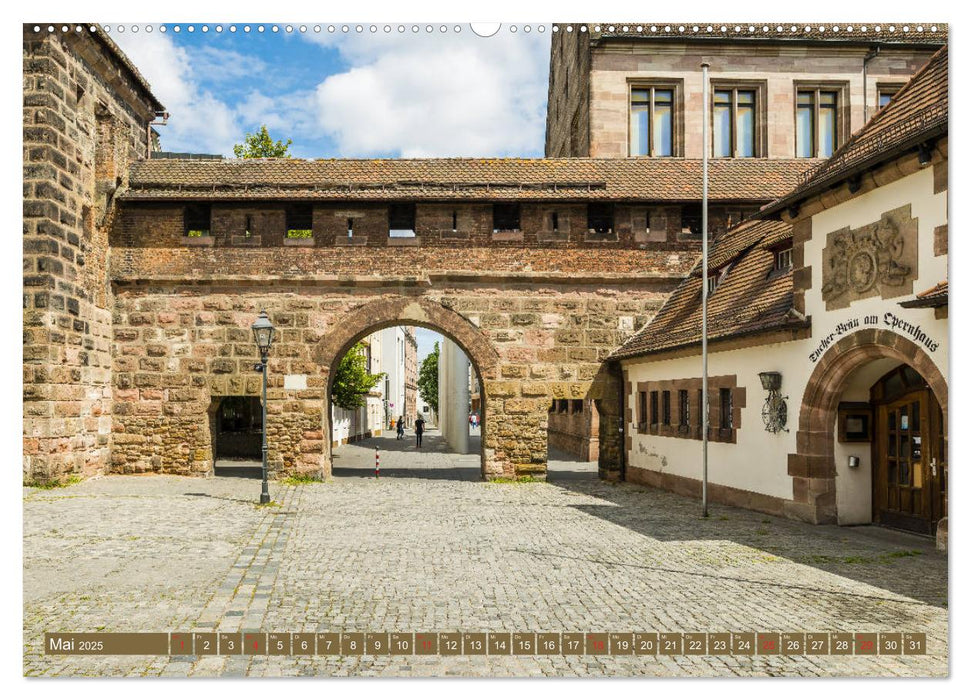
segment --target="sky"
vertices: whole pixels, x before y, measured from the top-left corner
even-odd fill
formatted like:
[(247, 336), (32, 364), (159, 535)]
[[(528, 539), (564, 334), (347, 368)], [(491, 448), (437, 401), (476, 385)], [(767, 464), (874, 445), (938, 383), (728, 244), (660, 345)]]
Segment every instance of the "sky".
[(345, 25), (307, 25), (279, 25), (276, 33), (268, 26), (236, 24), (236, 32), (225, 25), (177, 25), (138, 25), (137, 33), (113, 23), (109, 32), (149, 82), (154, 93), (171, 115), (166, 126), (158, 126), (163, 150), (232, 155), (232, 146), (265, 123), (273, 139), (292, 139), (291, 154), (303, 158), (358, 157), (442, 157), (485, 156), (542, 157), (544, 143), (550, 36), (549, 25), (503, 25), (493, 37), (476, 36), (468, 25), (425, 25)]

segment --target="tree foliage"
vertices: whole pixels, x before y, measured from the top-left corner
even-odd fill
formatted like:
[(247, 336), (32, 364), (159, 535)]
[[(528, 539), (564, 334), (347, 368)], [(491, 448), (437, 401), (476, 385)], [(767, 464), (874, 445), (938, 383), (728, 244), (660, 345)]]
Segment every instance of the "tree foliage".
[(337, 366), (331, 391), (331, 398), (334, 404), (346, 410), (352, 410), (363, 407), (366, 403), (366, 396), (378, 383), (385, 373), (373, 374), (368, 373), (366, 356), (367, 346), (362, 342), (357, 342), (345, 355)]
[(234, 145), (234, 154), (236, 158), (287, 158), (291, 157), (289, 150), (292, 140), (288, 139), (285, 144), (282, 140), (274, 141), (270, 136), (266, 126), (262, 125), (259, 132), (245, 135), (244, 143)]
[(424, 400), (432, 409), (437, 414), (438, 410), (439, 388), (439, 371), (438, 371), (440, 351), (438, 342), (436, 342), (433, 351), (425, 357), (420, 368), (417, 383), (418, 388), (421, 395)]

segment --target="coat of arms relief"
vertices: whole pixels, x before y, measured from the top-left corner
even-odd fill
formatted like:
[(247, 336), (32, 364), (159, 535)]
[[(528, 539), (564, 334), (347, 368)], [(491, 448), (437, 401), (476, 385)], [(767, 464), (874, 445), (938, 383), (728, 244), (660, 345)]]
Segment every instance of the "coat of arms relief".
[(918, 220), (911, 217), (910, 204), (881, 214), (880, 220), (855, 229), (845, 228), (827, 234), (826, 246), (823, 251), (823, 284), (821, 292), (827, 310), (844, 308), (856, 300), (876, 296), (891, 298), (913, 293), (913, 282), (917, 276), (917, 232)]

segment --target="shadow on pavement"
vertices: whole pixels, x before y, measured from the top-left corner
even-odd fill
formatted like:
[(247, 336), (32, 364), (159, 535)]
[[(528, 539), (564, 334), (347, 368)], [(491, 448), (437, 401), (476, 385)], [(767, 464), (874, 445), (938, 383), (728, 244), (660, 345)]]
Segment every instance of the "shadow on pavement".
[[(550, 479), (557, 487), (600, 501), (569, 506), (656, 540), (669, 542), (724, 541), (741, 545), (863, 583), (937, 607), (947, 608), (948, 568), (946, 555), (936, 550), (934, 541), (925, 537), (875, 526), (842, 527), (835, 525), (814, 525), (720, 504), (709, 504), (709, 518), (702, 518), (700, 500), (630, 483), (612, 483), (599, 480), (595, 473), (592, 479)], [(905, 628), (907, 620), (899, 620)]]

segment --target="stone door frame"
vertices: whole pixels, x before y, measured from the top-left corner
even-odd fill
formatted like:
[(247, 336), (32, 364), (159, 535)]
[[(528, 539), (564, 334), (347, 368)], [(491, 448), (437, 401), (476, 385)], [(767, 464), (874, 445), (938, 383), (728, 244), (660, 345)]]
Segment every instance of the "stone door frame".
[(921, 347), (904, 337), (888, 330), (864, 329), (848, 335), (830, 347), (818, 362), (808, 381), (802, 399), (796, 436), (797, 452), (788, 454), (788, 474), (793, 478), (793, 500), (785, 504), (786, 515), (813, 523), (837, 523), (836, 498), (835, 432), (839, 400), (850, 375), (868, 362), (884, 358), (891, 358), (910, 366), (925, 379), (940, 404), (943, 414), (943, 428), (946, 434), (948, 404), (946, 379), (934, 362)]
[[(456, 343), (468, 357), (480, 379), (481, 415), (486, 418), (489, 382), (498, 378), (499, 356), (488, 337), (468, 319), (438, 303), (424, 298), (403, 297), (396, 299), (381, 299), (364, 304), (340, 319), (340, 323), (319, 341), (313, 353), (314, 360), (328, 376), (323, 408), (324, 444), (329, 463), (333, 464), (331, 412), (332, 405), (330, 397), (334, 376), (331, 370), (354, 344), (371, 334), (389, 327), (414, 326), (425, 328), (441, 334)], [(487, 478), (488, 448), (495, 431), (495, 420), (483, 420), (480, 461), (483, 478)]]

